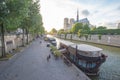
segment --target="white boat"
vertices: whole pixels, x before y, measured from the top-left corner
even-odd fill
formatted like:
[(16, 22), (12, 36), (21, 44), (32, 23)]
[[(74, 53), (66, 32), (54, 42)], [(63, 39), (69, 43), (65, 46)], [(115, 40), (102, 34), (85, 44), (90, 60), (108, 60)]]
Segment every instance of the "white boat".
[(93, 46), (85, 44), (77, 44), (67, 41), (60, 41), (60, 49), (63, 49), (67, 51), (63, 51), (66, 53), (62, 53), (72, 62), (79, 68), (84, 71), (87, 75), (96, 75), (98, 74), (100, 65), (104, 62), (105, 62), (106, 58), (106, 57), (102, 52), (103, 49)]

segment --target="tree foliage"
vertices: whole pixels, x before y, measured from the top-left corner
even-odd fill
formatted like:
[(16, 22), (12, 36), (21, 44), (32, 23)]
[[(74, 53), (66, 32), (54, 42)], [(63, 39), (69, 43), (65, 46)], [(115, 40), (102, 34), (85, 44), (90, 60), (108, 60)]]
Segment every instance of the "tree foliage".
[[(27, 34), (31, 33), (35, 34), (44, 33), (44, 29), (42, 19), (42, 17), (40, 13), (40, 3), (39, 1), (41, 0), (0, 0), (0, 28), (2, 24), (2, 28), (4, 28), (3, 31), (0, 32), (6, 31), (7, 32), (11, 32), (15, 31), (19, 28), (22, 28), (24, 32), (25, 29)], [(4, 40), (3, 38), (2, 40)]]
[(71, 28), (72, 33), (76, 34), (74, 33), (78, 33), (79, 29), (83, 29), (83, 24), (81, 23), (75, 23), (72, 28), (72, 30)]
[(7, 0), (0, 0), (0, 23), (2, 23), (4, 19), (9, 12), (8, 8), (7, 7), (6, 2), (5, 1)]
[(87, 24), (86, 23), (83, 27), (83, 30), (85, 30), (89, 31), (90, 29), (89, 25)]
[(93, 34), (98, 34), (107, 35), (111, 34), (112, 35), (120, 34), (120, 29), (106, 29), (104, 30), (97, 30), (91, 31), (88, 33)]
[[(0, 23), (3, 23), (4, 25), (4, 29), (5, 27), (6, 31), (11, 32), (9, 31), (14, 31), (18, 28), (24, 28), (22, 27), (26, 28), (24, 27), (32, 28), (30, 27), (38, 28), (39, 31), (41, 26), (42, 27), (43, 27), (42, 18), (40, 12), (40, 6), (39, 2), (40, 4), (39, 0), (34, 1), (32, 0), (0, 0)], [(38, 26), (40, 27), (37, 27)]]
[(83, 36), (82, 29), (79, 29), (78, 34), (79, 38)]
[(103, 26), (99, 26), (99, 27), (95, 29), (99, 30), (103, 30), (107, 29), (107, 28)]
[(49, 32), (52, 34), (56, 34), (57, 32), (58, 31), (54, 28), (51, 28), (53, 29)]
[(59, 31), (58, 29), (58, 34), (63, 34), (64, 33), (64, 29), (60, 29)]

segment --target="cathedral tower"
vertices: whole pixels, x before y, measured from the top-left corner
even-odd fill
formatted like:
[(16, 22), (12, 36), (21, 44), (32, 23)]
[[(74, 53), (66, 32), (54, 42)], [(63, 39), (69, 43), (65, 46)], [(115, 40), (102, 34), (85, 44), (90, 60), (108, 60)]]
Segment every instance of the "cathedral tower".
[(69, 19), (68, 18), (64, 18), (64, 30), (67, 30), (69, 23), (68, 24)]

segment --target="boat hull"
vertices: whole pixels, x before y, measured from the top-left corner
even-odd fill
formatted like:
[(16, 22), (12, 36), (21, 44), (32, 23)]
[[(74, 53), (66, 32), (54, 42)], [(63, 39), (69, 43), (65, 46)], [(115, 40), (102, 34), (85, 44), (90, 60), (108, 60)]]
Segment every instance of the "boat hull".
[(74, 48), (71, 48), (71, 47), (61, 43), (60, 46), (62, 48), (66, 48), (67, 51), (65, 51), (67, 52), (62, 54), (65, 56), (73, 63), (80, 69), (85, 73), (88, 75), (98, 75), (99, 71), (99, 67), (102, 66), (100, 65), (106, 61), (106, 57), (105, 56), (95, 57), (91, 57), (85, 56), (78, 54), (80, 51)]

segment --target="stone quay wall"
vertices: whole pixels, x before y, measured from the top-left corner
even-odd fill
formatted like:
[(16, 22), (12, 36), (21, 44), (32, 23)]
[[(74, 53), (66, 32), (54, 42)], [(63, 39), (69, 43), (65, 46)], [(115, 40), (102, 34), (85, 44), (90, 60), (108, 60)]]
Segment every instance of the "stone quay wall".
[[(17, 35), (8, 35), (4, 37), (5, 39), (5, 52), (7, 53), (11, 52), (11, 51), (16, 49), (21, 46), (22, 46), (22, 42), (24, 41), (25, 44), (27, 40), (27, 36), (25, 34), (24, 37), (25, 37), (24, 40), (22, 38), (23, 35), (15, 36)], [(28, 42), (32, 41), (33, 39), (32, 35), (29, 34), (28, 37)], [(0, 56), (2, 56), (1, 51), (1, 41), (0, 44)]]
[[(120, 47), (120, 35), (101, 35), (101, 39), (100, 40), (98, 35), (88, 35), (88, 36), (87, 40), (84, 36), (79, 38), (76, 34), (71, 34), (67, 34), (66, 39), (71, 39), (72, 38), (72, 40), (84, 41), (89, 42), (100, 44), (112, 46)], [(65, 35), (63, 34), (62, 33), (61, 38), (65, 38)], [(59, 37), (61, 36), (56, 36)], [(72, 35), (72, 37), (70, 36)]]

